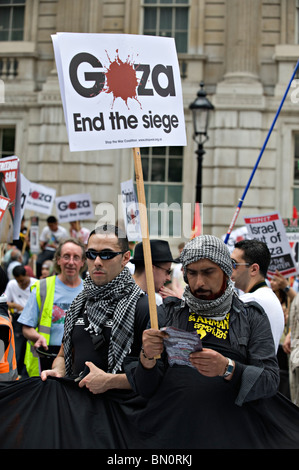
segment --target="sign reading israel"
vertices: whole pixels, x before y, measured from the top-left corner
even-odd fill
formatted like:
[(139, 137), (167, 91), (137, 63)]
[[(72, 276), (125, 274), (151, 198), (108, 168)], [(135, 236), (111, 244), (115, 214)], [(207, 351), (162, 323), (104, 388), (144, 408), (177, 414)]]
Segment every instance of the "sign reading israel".
[(71, 151), (175, 145), (186, 145), (186, 139), (180, 73), (174, 39), (151, 36), (129, 35), (58, 33), (52, 37), (64, 111)]

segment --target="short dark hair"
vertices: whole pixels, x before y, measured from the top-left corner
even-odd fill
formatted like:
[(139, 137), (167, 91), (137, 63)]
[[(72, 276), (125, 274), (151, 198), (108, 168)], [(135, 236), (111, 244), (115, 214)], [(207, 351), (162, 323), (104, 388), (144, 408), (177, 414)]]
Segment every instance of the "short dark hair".
[(135, 268), (134, 273), (138, 275), (142, 274), (145, 270), (145, 266), (144, 262), (140, 261), (142, 262), (139, 262), (135, 263)]
[(235, 248), (237, 248), (243, 251), (243, 257), (246, 262), (251, 264), (256, 263), (259, 265), (260, 271), (262, 275), (266, 278), (268, 269), (271, 259), (271, 255), (269, 250), (267, 244), (259, 240), (255, 239), (247, 239), (239, 241), (235, 244)]
[(101, 226), (98, 226), (93, 230), (90, 232), (88, 240), (89, 240), (92, 235), (100, 234), (109, 235), (114, 235), (117, 237), (119, 246), (121, 250), (125, 252), (130, 250), (129, 249), (129, 245), (127, 237), (124, 231), (119, 227), (115, 225), (105, 224)]
[(47, 223), (55, 223), (57, 222), (57, 218), (54, 216), (50, 216), (46, 219)]
[(15, 267), (14, 267), (12, 271), (12, 273), (15, 278), (21, 276), (26, 276), (27, 274), (25, 267), (23, 265), (19, 265)]

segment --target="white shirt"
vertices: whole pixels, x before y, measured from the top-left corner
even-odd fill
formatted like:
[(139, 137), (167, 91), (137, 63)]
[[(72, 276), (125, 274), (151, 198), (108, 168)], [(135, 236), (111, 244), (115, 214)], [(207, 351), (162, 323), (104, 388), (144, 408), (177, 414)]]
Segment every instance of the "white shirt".
[(284, 327), (284, 316), (282, 307), (280, 302), (278, 298), (271, 288), (266, 287), (262, 287), (251, 293), (246, 293), (241, 295), (240, 298), (243, 302), (255, 301), (261, 305), (267, 315), (269, 319), (270, 324), (275, 345), (275, 349), (277, 353), (280, 340), (283, 333)]
[(84, 243), (83, 244), (87, 245), (89, 236), (90, 234), (90, 230), (84, 227), (83, 227), (78, 231), (74, 230), (76, 229), (71, 229), (70, 232), (71, 237), (72, 237), (76, 239), (82, 239), (80, 240)]
[(16, 303), (23, 307), (25, 306), (30, 295), (30, 288), (36, 281), (36, 279), (30, 277), (30, 282), (26, 289), (21, 289), (15, 279), (9, 281), (6, 287), (5, 293), (7, 297), (7, 301)]
[[(68, 238), (68, 234), (67, 230), (63, 227), (58, 225), (57, 231), (53, 232), (48, 226), (44, 227), (41, 233), (40, 238), (40, 242), (47, 242), (45, 243), (53, 242), (58, 243), (62, 241), (63, 239), (67, 239)], [(57, 249), (56, 248), (48, 246), (46, 246), (46, 249), (55, 251)]]

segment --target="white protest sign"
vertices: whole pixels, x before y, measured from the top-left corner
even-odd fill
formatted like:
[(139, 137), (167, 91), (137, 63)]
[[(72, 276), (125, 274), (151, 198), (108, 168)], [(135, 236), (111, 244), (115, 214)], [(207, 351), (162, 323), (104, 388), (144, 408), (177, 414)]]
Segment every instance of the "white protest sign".
[(27, 199), (29, 194), (30, 188), (30, 182), (22, 173), (21, 176), (21, 219), (22, 219), (26, 207)]
[(0, 196), (0, 221), (1, 221), (8, 206), (10, 199), (6, 198), (2, 196)]
[(121, 185), (122, 202), (123, 212), (127, 237), (129, 241), (142, 241), (142, 238), (140, 222), (140, 217), (137, 198), (134, 189), (133, 180), (127, 180), (129, 181), (122, 182)]
[(80, 220), (91, 219), (94, 217), (92, 202), (91, 199), (90, 194), (86, 193), (76, 194), (58, 197), (55, 200), (58, 219), (60, 223)]
[(282, 218), (286, 232), (287, 237), (289, 241), (291, 248), (296, 264), (297, 268), (297, 272), (299, 272), (299, 219), (295, 218), (291, 219), (286, 219)]
[(52, 38), (70, 148), (71, 151), (80, 151), (104, 149), (186, 145), (186, 138), (180, 73), (174, 39), (161, 37), (123, 34), (119, 35), (109, 34), (57, 33)]
[(46, 187), (46, 186), (30, 182), (30, 187), (28, 196), (26, 202), (25, 208), (32, 211), (47, 214), (51, 214), (53, 204), (55, 199), (56, 191), (52, 188)]
[(267, 244), (271, 254), (271, 260), (268, 272), (269, 277), (272, 277), (276, 270), (280, 271), (286, 278), (295, 274), (297, 271), (296, 265), (289, 242), (287, 237), (282, 219), (280, 217), (278, 212), (265, 215), (252, 216), (244, 217), (244, 220), (247, 227), (249, 236), (254, 239), (257, 239)]
[[(243, 226), (232, 231), (228, 240), (227, 245), (228, 248), (231, 254), (234, 249), (235, 243), (236, 243), (242, 240), (250, 238), (248, 235), (248, 230), (246, 226)], [(226, 237), (226, 235), (222, 235), (222, 240), (224, 241)]]
[(39, 218), (36, 216), (32, 216), (30, 219), (30, 250), (33, 254), (37, 254), (40, 252), (39, 233)]

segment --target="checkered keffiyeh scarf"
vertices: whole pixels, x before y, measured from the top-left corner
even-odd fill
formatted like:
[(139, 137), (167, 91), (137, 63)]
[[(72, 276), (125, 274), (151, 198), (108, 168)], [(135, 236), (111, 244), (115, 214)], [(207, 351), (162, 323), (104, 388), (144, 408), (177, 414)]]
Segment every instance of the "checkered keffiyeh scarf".
[(189, 285), (186, 286), (183, 296), (190, 310), (204, 317), (219, 320), (224, 319), (226, 315), (230, 310), (232, 301), (233, 291), (233, 284), (230, 278), (232, 271), (232, 264), (229, 250), (222, 240), (211, 235), (201, 235), (188, 242), (181, 253), (180, 259), (182, 263), (184, 274), (184, 280), (188, 285), (188, 281), (186, 273), (186, 269), (188, 265), (202, 259), (208, 259), (217, 264), (228, 277), (226, 290), (219, 298), (212, 300), (204, 300), (196, 298), (191, 292)]
[(135, 312), (137, 301), (143, 293), (132, 277), (128, 268), (126, 266), (117, 277), (105, 285), (96, 287), (88, 273), (84, 281), (84, 287), (82, 291), (73, 302), (68, 310), (65, 318), (64, 335), (63, 339), (66, 374), (67, 376), (72, 375), (72, 344), (71, 339), (73, 328), (78, 317), (85, 311), (88, 319), (89, 324), (88, 331), (94, 335), (100, 335), (107, 319), (113, 319), (108, 355), (108, 372), (115, 373), (121, 369), (124, 358), (130, 350), (134, 337), (134, 332)]

